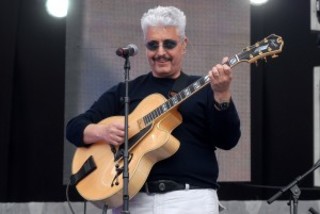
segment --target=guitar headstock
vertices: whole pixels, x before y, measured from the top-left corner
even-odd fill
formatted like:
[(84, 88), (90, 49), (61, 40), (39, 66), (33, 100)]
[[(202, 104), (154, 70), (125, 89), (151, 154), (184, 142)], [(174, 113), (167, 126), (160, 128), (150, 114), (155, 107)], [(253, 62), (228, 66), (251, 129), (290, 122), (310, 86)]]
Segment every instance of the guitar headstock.
[(260, 41), (255, 43), (255, 44), (244, 49), (243, 50), (242, 52), (238, 54), (239, 61), (244, 61), (250, 63), (256, 62), (258, 60), (262, 58), (266, 60), (267, 57), (270, 56), (273, 58), (278, 57), (278, 53), (282, 52), (282, 50), (284, 43), (283, 39), (279, 36), (274, 34), (272, 34)]

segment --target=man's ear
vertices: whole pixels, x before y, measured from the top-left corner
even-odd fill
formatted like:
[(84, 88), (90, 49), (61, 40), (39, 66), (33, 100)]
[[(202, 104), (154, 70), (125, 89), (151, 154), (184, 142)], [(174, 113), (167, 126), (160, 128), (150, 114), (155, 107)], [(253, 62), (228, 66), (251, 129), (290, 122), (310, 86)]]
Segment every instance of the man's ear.
[(188, 38), (186, 37), (185, 36), (183, 43), (183, 51), (184, 49), (183, 53), (186, 53), (187, 46), (188, 42)]

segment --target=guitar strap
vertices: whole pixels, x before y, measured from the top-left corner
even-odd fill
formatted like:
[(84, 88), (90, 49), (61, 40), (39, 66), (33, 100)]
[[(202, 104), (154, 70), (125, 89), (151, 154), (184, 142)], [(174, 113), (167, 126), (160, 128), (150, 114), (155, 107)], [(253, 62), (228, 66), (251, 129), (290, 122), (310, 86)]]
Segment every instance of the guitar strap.
[(97, 168), (92, 156), (90, 156), (85, 162), (82, 166), (78, 171), (78, 172), (70, 176), (70, 185), (75, 185), (79, 182), (89, 174)]
[(173, 87), (172, 88), (168, 93), (168, 97), (172, 97), (178, 93), (184, 88), (187, 86), (188, 82), (188, 77), (190, 77), (183, 72), (181, 72), (180, 76), (178, 78), (174, 83)]

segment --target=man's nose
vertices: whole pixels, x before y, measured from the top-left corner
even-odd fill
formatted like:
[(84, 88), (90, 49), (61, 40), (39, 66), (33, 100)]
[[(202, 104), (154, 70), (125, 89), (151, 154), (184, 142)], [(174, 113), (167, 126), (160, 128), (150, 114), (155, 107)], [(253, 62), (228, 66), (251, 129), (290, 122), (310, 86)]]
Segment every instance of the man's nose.
[(164, 45), (160, 44), (158, 49), (157, 52), (160, 56), (161, 55), (165, 53), (166, 51), (166, 49), (162, 46)]

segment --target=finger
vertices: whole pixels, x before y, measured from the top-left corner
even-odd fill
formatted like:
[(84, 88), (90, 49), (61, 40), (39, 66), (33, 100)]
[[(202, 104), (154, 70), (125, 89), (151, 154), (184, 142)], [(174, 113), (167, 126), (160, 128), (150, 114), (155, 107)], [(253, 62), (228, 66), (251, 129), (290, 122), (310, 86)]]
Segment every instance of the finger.
[(115, 135), (114, 135), (112, 136), (111, 137), (111, 138), (109, 142), (109, 144), (115, 145), (116, 146), (120, 145), (124, 142), (123, 138)]
[(111, 145), (118, 146), (121, 144), (116, 141), (112, 140), (112, 141), (107, 142)]
[(109, 128), (109, 132), (111, 136), (112, 135), (123, 136), (124, 134), (124, 130), (123, 125), (121, 125), (113, 124), (113, 126)]
[(223, 69), (223, 65), (222, 64), (218, 64), (214, 67), (218, 68), (216, 69), (219, 70), (219, 71)]
[(215, 66), (214, 68), (213, 66), (212, 72), (211, 72), (213, 77), (215, 78), (219, 78), (220, 74), (220, 73), (217, 66)]
[(118, 129), (119, 130), (124, 130), (125, 128), (123, 123), (117, 123), (113, 125), (115, 126), (114, 127)]
[(113, 141), (117, 142), (117, 144), (121, 144), (124, 140), (123, 137), (122, 137), (115, 135), (113, 137)]
[(123, 130), (115, 129), (113, 133), (113, 134), (117, 136), (122, 137), (124, 136), (124, 131)]
[(231, 74), (231, 69), (228, 65), (224, 64), (223, 66), (223, 70), (224, 74), (229, 75)]
[(228, 60), (228, 57), (223, 57), (222, 62), (222, 64), (226, 64)]
[(223, 65), (219, 64), (218, 64), (214, 67), (216, 67), (220, 75), (223, 74), (224, 70), (224, 69)]

